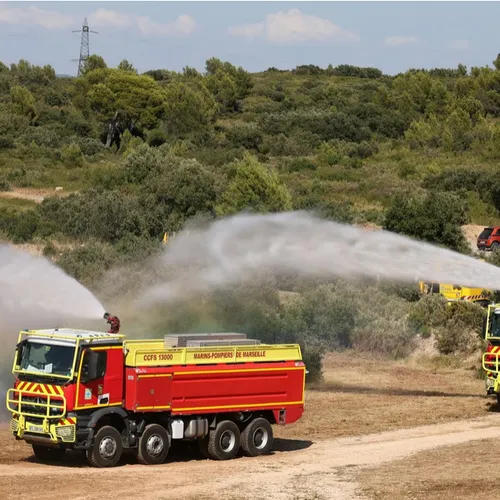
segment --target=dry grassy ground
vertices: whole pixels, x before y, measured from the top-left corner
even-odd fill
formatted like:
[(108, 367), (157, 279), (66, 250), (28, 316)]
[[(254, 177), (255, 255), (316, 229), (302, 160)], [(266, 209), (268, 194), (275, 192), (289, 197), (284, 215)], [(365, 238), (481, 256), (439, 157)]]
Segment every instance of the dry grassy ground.
[(445, 447), (420, 453), (410, 458), (400, 460), (378, 467), (364, 469), (356, 478), (361, 486), (361, 491), (366, 497), (376, 500), (387, 500), (391, 499), (408, 500), (443, 500), (452, 498), (463, 500), (475, 500), (485, 496), (490, 499), (500, 499), (500, 494), (492, 484), (495, 466), (492, 452), (500, 443), (500, 439), (496, 438), (489, 440), (482, 440), (464, 444)]
[[(325, 383), (315, 390), (308, 390), (304, 417), (296, 424), (276, 429), (275, 454), (254, 459), (240, 458), (224, 463), (203, 460), (195, 454), (173, 457), (165, 465), (144, 467), (135, 464), (133, 459), (124, 460), (122, 467), (110, 470), (89, 469), (79, 455), (64, 464), (44, 465), (35, 462), (27, 445), (13, 440), (5, 425), (0, 432), (0, 491), (4, 500), (52, 500), (55, 487), (59, 499), (85, 500), (100, 498), (104, 492), (109, 499), (159, 500), (166, 499), (184, 500), (216, 498), (220, 500), (243, 500), (257, 498), (292, 500), (416, 498), (451, 498), (450, 494), (463, 498), (473, 495), (474, 485), (466, 480), (475, 476), (487, 453), (473, 441), (491, 436), (500, 439), (500, 418), (492, 399), (484, 396), (483, 382), (474, 377), (474, 372), (460, 369), (432, 369), (423, 365), (378, 360), (351, 354), (329, 354), (325, 364)], [(459, 453), (449, 467), (434, 465), (450, 459), (447, 454)], [(435, 447), (470, 442), (474, 444), (461, 444), (457, 452)], [(424, 424), (434, 424), (420, 429), (409, 429)], [(468, 418), (476, 418), (476, 422), (464, 421)], [(448, 496), (437, 496), (441, 490)], [(384, 434), (371, 433), (393, 430)]]
[(357, 435), (473, 417), (483, 415), (496, 408), (493, 399), (485, 397), (484, 382), (476, 377), (471, 370), (447, 368), (435, 369), (429, 368), (429, 364), (417, 361), (397, 362), (376, 359), (350, 352), (341, 354), (329, 354), (325, 360), (324, 384), (307, 393), (305, 415), (298, 423), (278, 430), (280, 437), (294, 438), (306, 435), (313, 439), (331, 439), (336, 437)]

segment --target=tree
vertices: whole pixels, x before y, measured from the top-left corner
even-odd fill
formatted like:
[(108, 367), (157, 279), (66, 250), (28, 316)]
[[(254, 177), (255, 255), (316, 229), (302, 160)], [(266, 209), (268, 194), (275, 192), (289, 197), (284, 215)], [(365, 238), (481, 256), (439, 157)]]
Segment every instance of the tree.
[(231, 111), (235, 111), (236, 109), (238, 97), (236, 82), (230, 75), (222, 71), (219, 71), (213, 75), (207, 76), (206, 81), (207, 87), (224, 109)]
[(119, 70), (124, 71), (132, 72), (137, 74), (137, 71), (134, 66), (131, 63), (130, 64), (126, 58), (119, 63), (118, 68)]
[(183, 68), (183, 75), (187, 78), (201, 78), (202, 76), (200, 72), (194, 68), (187, 66)]
[(37, 115), (34, 96), (27, 88), (17, 85), (12, 86), (10, 93), (12, 100), (14, 110), (18, 113), (29, 118), (30, 121), (33, 122)]
[(104, 60), (101, 56), (93, 54), (88, 57), (85, 61), (82, 70), (82, 74), (85, 75), (94, 70), (99, 69), (103, 69), (108, 68)]
[(154, 195), (154, 205), (157, 209), (158, 217), (165, 229), (179, 230), (188, 219), (201, 214), (211, 219), (215, 217), (215, 206), (218, 194), (218, 182), (214, 173), (204, 167), (195, 160), (187, 160), (171, 157), (168, 166), (165, 165), (157, 176), (151, 176), (143, 191)]
[(101, 123), (109, 125), (106, 144), (108, 148), (114, 141), (119, 142), (120, 136), (124, 131), (144, 128), (150, 130), (156, 128), (165, 111), (165, 92), (153, 78), (126, 71), (107, 69), (99, 69), (89, 73), (86, 77), (89, 88), (87, 95), (87, 102), (91, 109), (98, 113)]
[(292, 209), (291, 197), (287, 189), (280, 181), (275, 171), (268, 169), (258, 162), (256, 158), (246, 152), (243, 159), (233, 164), (229, 174), (230, 180), (227, 190), (222, 194), (221, 201), (217, 208), (217, 213), (224, 215), (232, 214), (245, 209), (250, 209), (257, 212), (276, 212)]
[(469, 147), (472, 142), (472, 134), (470, 133), (472, 129), (472, 122), (468, 112), (466, 110), (458, 108), (452, 112), (446, 121), (446, 127), (444, 133), (444, 144), (447, 149), (453, 151), (463, 151), (469, 148)]
[(241, 67), (237, 68), (229, 62), (223, 62), (216, 58), (212, 58), (206, 61), (206, 83), (207, 87), (215, 96), (220, 103), (229, 110), (236, 111), (238, 101), (244, 99), (249, 93), (253, 86), (253, 82), (250, 74)]
[(456, 251), (467, 252), (467, 243), (460, 226), (468, 222), (468, 209), (467, 202), (461, 197), (453, 193), (432, 191), (423, 196), (410, 196), (406, 194), (402, 194), (395, 196), (385, 216), (384, 229), (438, 245), (443, 245)]
[(202, 82), (196, 85), (190, 86), (181, 82), (174, 82), (169, 84), (165, 88), (165, 103), (164, 107), (165, 113), (164, 117), (168, 130), (173, 133), (181, 134), (202, 129), (213, 121), (218, 110), (218, 106), (214, 98), (210, 93)]
[(22, 59), (16, 64), (11, 64), (10, 74), (16, 79), (17, 83), (30, 88), (31, 91), (38, 87), (52, 85), (56, 79), (55, 69), (49, 65), (46, 65), (42, 67), (30, 64), (28, 61)]
[(496, 70), (500, 70), (500, 55), (499, 53), (493, 62), (493, 64)]

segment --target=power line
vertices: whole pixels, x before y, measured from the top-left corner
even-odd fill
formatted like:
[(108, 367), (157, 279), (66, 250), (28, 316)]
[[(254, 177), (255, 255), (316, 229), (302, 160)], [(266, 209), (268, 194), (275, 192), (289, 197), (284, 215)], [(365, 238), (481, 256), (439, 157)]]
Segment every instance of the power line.
[(83, 72), (84, 62), (88, 59), (90, 52), (89, 43), (90, 33), (99, 34), (95, 31), (90, 30), (88, 25), (87, 18), (85, 18), (81, 30), (73, 30), (72, 33), (82, 33), (81, 39), (80, 54), (79, 59), (75, 59), (72, 61), (78, 61), (78, 72), (77, 76), (81, 76)]

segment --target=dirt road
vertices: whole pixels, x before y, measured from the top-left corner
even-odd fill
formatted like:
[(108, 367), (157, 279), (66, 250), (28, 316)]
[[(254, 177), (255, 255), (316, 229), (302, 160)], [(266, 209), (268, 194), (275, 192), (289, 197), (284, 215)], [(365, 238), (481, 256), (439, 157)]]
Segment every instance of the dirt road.
[(111, 499), (162, 500), (166, 499), (187, 500), (216, 498), (222, 500), (266, 498), (276, 500), (318, 500), (327, 499), (348, 500), (361, 498), (352, 476), (361, 468), (389, 462), (431, 449), (489, 438), (500, 438), (500, 414), (494, 414), (480, 418), (355, 437), (313, 442), (279, 439), (275, 442), (277, 450), (272, 456), (256, 458), (239, 458), (226, 462), (201, 460), (195, 456), (185, 457), (161, 466), (143, 466), (135, 464), (132, 459), (116, 469), (90, 469), (80, 456), (74, 457), (66, 464), (46, 465), (35, 463), (27, 446), (21, 443), (13, 443), (5, 427), (1, 433), (0, 442), (4, 451), (0, 460), (0, 490), (5, 500), (53, 499), (55, 494), (58, 499), (88, 500), (105, 497)]

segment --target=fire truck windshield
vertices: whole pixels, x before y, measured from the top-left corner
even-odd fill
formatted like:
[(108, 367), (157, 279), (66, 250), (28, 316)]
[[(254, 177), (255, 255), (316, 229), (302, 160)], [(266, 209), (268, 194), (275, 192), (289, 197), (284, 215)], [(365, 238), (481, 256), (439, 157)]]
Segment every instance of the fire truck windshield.
[(72, 373), (75, 346), (67, 345), (57, 345), (49, 343), (41, 343), (28, 341), (24, 347), (21, 360), (20, 366), (15, 368), (21, 371), (37, 373), (38, 374), (57, 375), (66, 377), (70, 377)]

